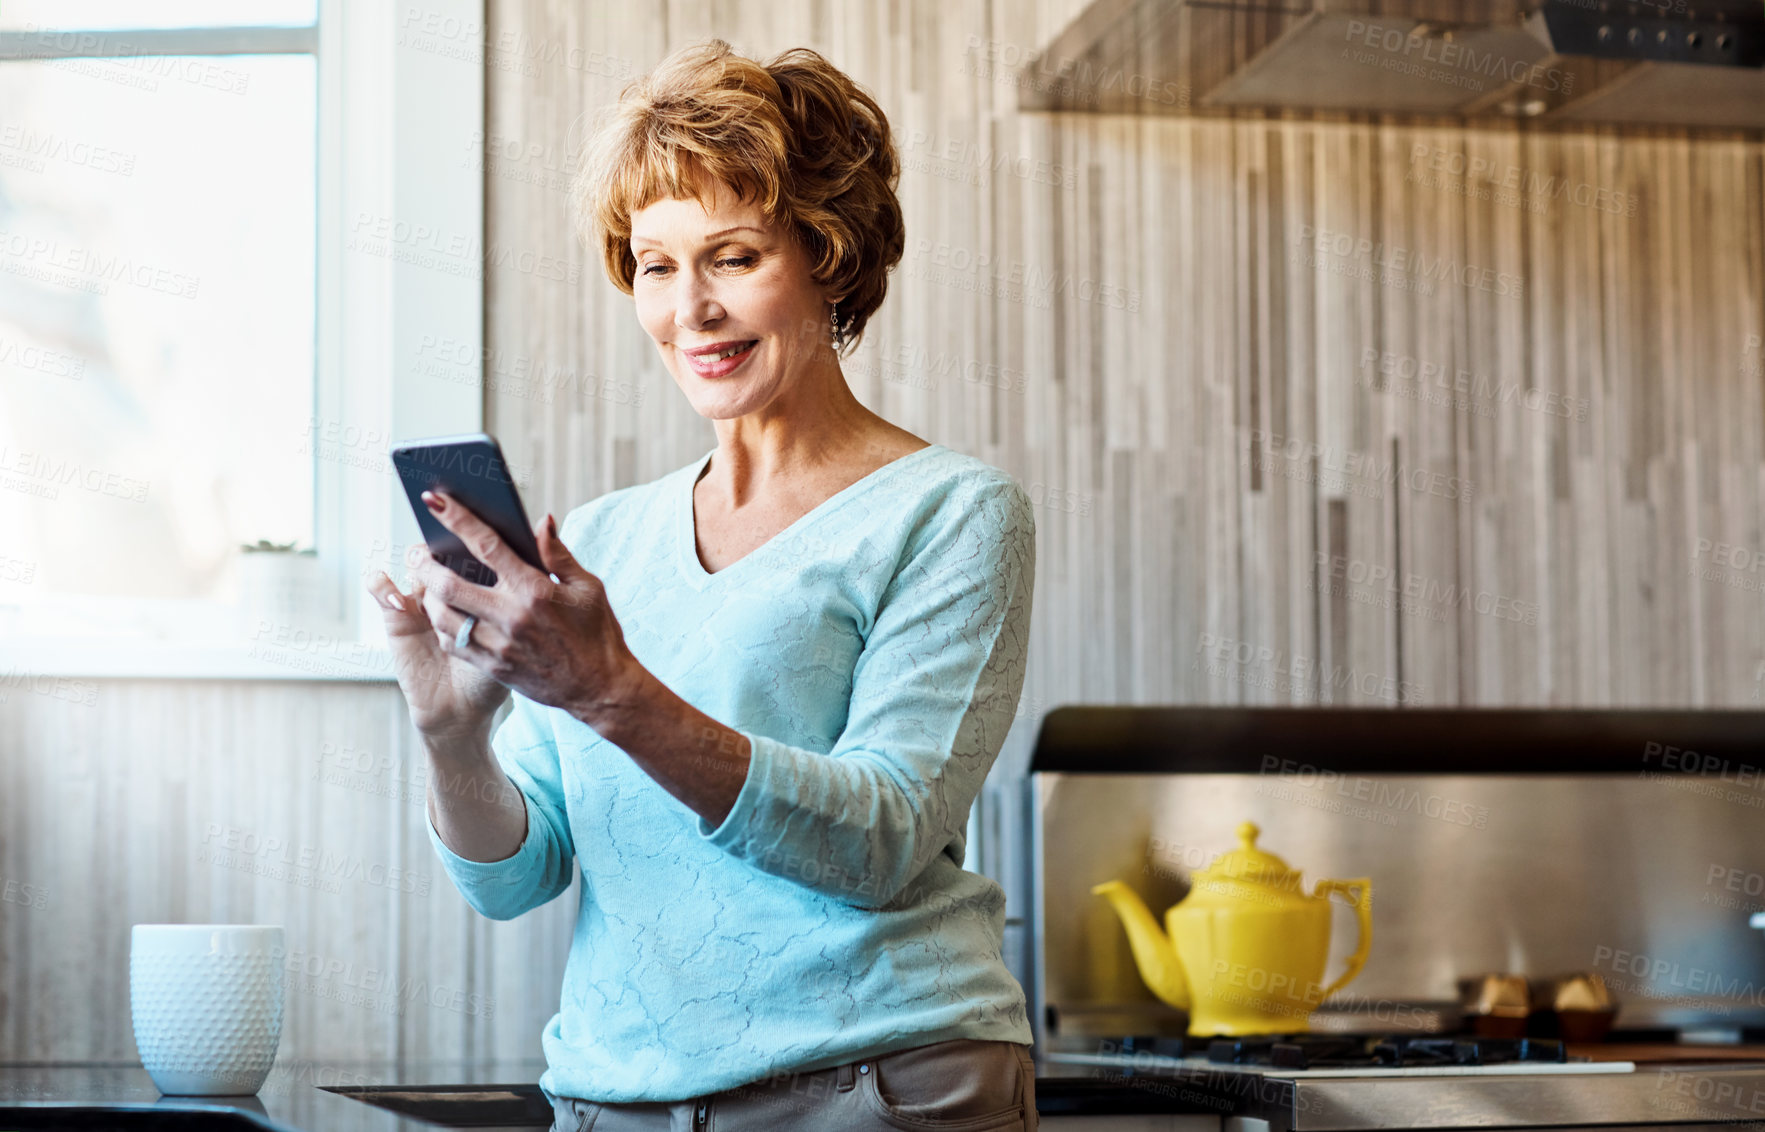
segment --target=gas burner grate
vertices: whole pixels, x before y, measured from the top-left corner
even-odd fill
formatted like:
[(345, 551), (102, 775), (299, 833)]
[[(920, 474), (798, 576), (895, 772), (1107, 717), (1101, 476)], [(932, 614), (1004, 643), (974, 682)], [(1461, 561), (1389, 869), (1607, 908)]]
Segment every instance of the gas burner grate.
[(1182, 1052), (1190, 1056), (1204, 1056), (1209, 1062), (1303, 1070), (1312, 1069), (1497, 1065), (1522, 1061), (1566, 1063), (1567, 1050), (1562, 1042), (1530, 1038), (1510, 1039), (1470, 1037), (1345, 1037), (1305, 1034), (1203, 1040), (1192, 1043)]
[(1372, 1051), (1379, 1064), (1394, 1066), (1423, 1065), (1452, 1065), (1475, 1066), (1527, 1061), (1562, 1063), (1567, 1061), (1566, 1046), (1560, 1041), (1529, 1038), (1510, 1039), (1492, 1038), (1396, 1038), (1376, 1041)]

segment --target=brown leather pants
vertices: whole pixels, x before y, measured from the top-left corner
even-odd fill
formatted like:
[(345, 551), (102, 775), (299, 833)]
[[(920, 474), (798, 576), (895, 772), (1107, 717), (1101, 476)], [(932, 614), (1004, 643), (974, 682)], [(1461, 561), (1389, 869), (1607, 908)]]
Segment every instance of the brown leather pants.
[(891, 1130), (895, 1132), (1037, 1132), (1034, 1088), (1034, 1063), (1028, 1046), (1000, 1041), (957, 1039), (887, 1053), (816, 1071), (781, 1074), (702, 1097), (672, 1102), (602, 1103), (567, 1097), (555, 1099), (552, 1132), (824, 1132), (828, 1130)]

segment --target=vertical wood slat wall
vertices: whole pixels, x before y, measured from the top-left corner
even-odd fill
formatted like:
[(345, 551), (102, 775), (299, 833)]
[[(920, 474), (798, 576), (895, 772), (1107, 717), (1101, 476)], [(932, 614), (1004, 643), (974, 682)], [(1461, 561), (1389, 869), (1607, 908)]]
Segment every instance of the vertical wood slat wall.
[[(565, 181), (585, 122), (672, 48), (715, 34), (760, 58), (799, 43), (821, 50), (880, 98), (902, 148), (909, 249), (847, 375), (860, 399), (895, 423), (1010, 470), (1039, 502), (1039, 585), (1026, 717), (1068, 701), (1742, 706), (1759, 701), (1765, 648), (1761, 508), (1765, 477), (1765, 390), (1757, 341), (1765, 321), (1764, 152), (1756, 141), (1253, 121), (1015, 111), (1014, 66), (1083, 6), (1069, 0), (1027, 19), (1020, 4), (672, 4), (641, 10), (532, 0), (494, 5), (513, 51), (581, 57), (583, 65), (493, 69), (487, 195), (491, 234), (518, 249), (573, 247), (583, 276), (575, 288), (506, 268), (487, 275), (487, 335), (502, 363), (572, 377), (601, 396), (553, 396), (546, 382), (496, 381), (488, 397), (500, 436), (546, 473), (546, 505), (561, 508), (680, 467), (714, 444), (591, 252), (574, 244)], [(1003, 766), (1020, 766), (1029, 727), (1020, 727)]]
[[(848, 374), (862, 401), (905, 428), (1010, 470), (1039, 502), (1038, 580), (1030, 676), (993, 787), (1019, 776), (1039, 717), (1066, 702), (1749, 706), (1765, 687), (1765, 532), (1765, 410), (1758, 339), (1765, 321), (1765, 157), (1758, 142), (1604, 136), (1017, 112), (1010, 63), (1055, 35), (1080, 5), (907, 2), (582, 4), (560, 0), (490, 0), (486, 245), (510, 266), (547, 254), (580, 266), (574, 282), (506, 266), (486, 271), (488, 425), (537, 481), (529, 506), (556, 511), (679, 467), (714, 444), (711, 426), (685, 406), (630, 308), (573, 238), (565, 189), (585, 116), (676, 46), (716, 33), (749, 55), (813, 45), (878, 95), (902, 144), (909, 250)], [(537, 1056), (539, 1031), (555, 1009), (576, 894), (511, 924), (484, 922), (448, 887), (423, 834), (420, 779), (400, 696), (388, 687), (103, 681), (81, 685), (81, 702), (12, 690), (0, 708), (0, 916), (0, 1060), (133, 1059), (126, 983), (128, 924), (153, 920), (284, 922), (307, 975), (292, 983), (282, 1056), (325, 1066), (368, 1056)], [(335, 892), (262, 872), (268, 838), (340, 868)], [(985, 864), (1017, 899), (1022, 877), (1005, 822)], [(1521, 181), (1515, 200), (1477, 199), (1459, 162)]]

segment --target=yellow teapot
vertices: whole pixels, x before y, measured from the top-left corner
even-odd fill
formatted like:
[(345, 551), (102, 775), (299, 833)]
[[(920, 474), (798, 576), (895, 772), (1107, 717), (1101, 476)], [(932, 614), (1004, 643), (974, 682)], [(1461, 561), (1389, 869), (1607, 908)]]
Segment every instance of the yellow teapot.
[[(1325, 999), (1360, 973), (1371, 945), (1370, 879), (1319, 880), (1310, 896), (1301, 889), (1301, 874), (1279, 858), (1254, 846), (1260, 828), (1247, 821), (1236, 828), (1241, 845), (1193, 876), (1190, 894), (1165, 912), (1166, 931), (1162, 930), (1139, 895), (1118, 879), (1098, 884), (1090, 891), (1108, 898), (1123, 923), (1142, 978), (1159, 999), (1190, 1014), (1190, 1035), (1244, 1035), (1308, 1031), (1310, 1014)], [(1331, 893), (1348, 895), (1359, 919), (1359, 943), (1341, 976), (1327, 986), (1321, 986), (1331, 937)]]

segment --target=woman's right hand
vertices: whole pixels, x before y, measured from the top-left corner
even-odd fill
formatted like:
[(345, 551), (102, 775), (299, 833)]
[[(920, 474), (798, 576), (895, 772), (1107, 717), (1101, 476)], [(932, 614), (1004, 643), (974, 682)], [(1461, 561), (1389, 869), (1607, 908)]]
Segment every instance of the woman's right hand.
[[(436, 629), (424, 606), (425, 587), (420, 580), (412, 583), (411, 593), (404, 594), (384, 571), (372, 575), (367, 587), (381, 607), (399, 684), (408, 704), (412, 722), (425, 739), (445, 742), (487, 735), (492, 718), (511, 690), (464, 659), (444, 653)], [(426, 548), (413, 548), (413, 552), (427, 554)]]

